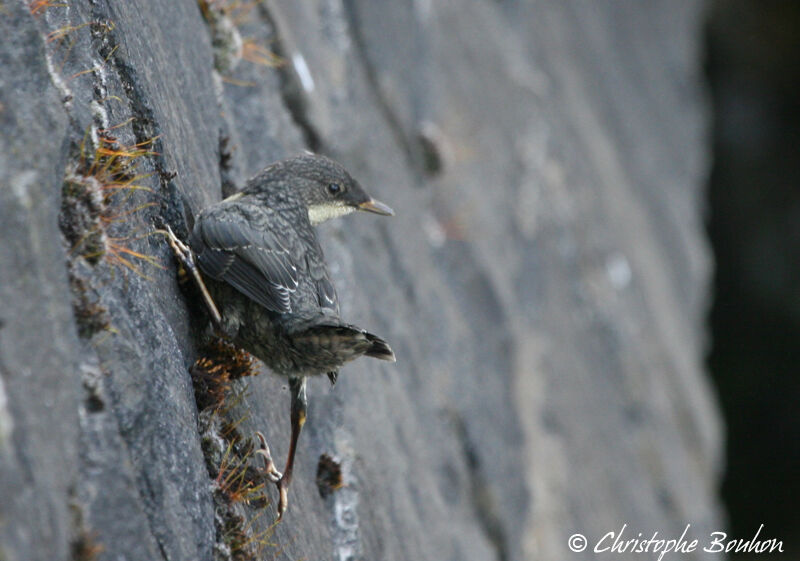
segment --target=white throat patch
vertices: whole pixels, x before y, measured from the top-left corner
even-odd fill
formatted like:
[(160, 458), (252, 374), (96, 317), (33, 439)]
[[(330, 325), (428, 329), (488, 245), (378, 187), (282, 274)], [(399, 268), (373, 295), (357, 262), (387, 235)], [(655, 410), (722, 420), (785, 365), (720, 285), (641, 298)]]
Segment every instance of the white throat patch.
[(340, 203), (329, 203), (327, 204), (311, 205), (308, 209), (309, 219), (312, 225), (316, 225), (331, 219), (346, 215), (354, 211), (354, 207)]

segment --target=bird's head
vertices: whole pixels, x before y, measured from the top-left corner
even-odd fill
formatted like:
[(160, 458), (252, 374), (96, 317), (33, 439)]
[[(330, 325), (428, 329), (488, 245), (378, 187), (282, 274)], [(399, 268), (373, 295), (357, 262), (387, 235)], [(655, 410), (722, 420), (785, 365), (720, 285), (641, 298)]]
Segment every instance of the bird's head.
[(282, 177), (282, 183), (290, 185), (293, 194), (301, 199), (306, 205), (311, 223), (315, 225), (330, 219), (345, 215), (357, 210), (361, 210), (384, 215), (394, 215), (393, 210), (385, 204), (371, 198), (360, 185), (341, 165), (327, 157), (306, 153), (273, 164), (259, 175), (272, 178)]

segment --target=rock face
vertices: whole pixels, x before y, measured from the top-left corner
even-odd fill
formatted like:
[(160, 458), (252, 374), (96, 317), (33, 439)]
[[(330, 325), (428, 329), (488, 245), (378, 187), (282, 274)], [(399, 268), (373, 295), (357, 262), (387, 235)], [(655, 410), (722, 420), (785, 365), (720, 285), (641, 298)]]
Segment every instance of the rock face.
[[(698, 539), (720, 527), (716, 495), (722, 427), (702, 365), (709, 259), (702, 226), (702, 187), (708, 166), (699, 49), (699, 3), (462, 0), (457, 2), (347, 0), (54, 2), (13, 0), (0, 5), (0, 301), (0, 560), (398, 559), (500, 560), (581, 558), (567, 549), (569, 535), (583, 533), (592, 547), (607, 531), (678, 537), (687, 523)], [(388, 338), (398, 357), (396, 366), (363, 359), (345, 368), (334, 389), (323, 379), (311, 381), (309, 421), (302, 436), (287, 518), (273, 529), (275, 490), (243, 486), (257, 464), (248, 445), (255, 430), (264, 432), (280, 467), (288, 444), (288, 392), (285, 381), (267, 374), (230, 382), (224, 402), (210, 405), (193, 389), (191, 367), (204, 353), (203, 316), (179, 286), (169, 248), (155, 229), (166, 222), (184, 236), (197, 209), (230, 193), (268, 162), (308, 148), (340, 159), (371, 193), (398, 211), (394, 219), (352, 215), (320, 230), (346, 319)], [(317, 461), (327, 453), (341, 469), (342, 487), (317, 485)]]

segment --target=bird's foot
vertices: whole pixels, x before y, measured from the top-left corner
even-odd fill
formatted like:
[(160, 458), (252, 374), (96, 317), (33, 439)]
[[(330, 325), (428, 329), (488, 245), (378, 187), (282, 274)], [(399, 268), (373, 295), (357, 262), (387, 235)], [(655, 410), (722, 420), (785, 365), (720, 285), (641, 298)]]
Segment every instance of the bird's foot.
[(191, 270), (195, 267), (194, 256), (189, 247), (185, 244), (175, 235), (170, 226), (165, 224), (165, 230), (161, 231), (167, 236), (167, 240), (176, 257), (187, 269)]
[(265, 437), (260, 431), (256, 431), (256, 435), (259, 441), (259, 446), (254, 453), (262, 457), (265, 463), (263, 470), (267, 478), (277, 486), (279, 494), (278, 511), (278, 516), (277, 521), (281, 520), (288, 507), (288, 491), (290, 478), (278, 471), (272, 458), (268, 444)]
[(282, 478), (282, 474), (277, 469), (271, 455), (270, 449), (263, 434), (260, 431), (256, 431), (256, 435), (259, 441), (259, 447), (254, 453), (261, 456), (264, 459), (265, 465), (263, 469), (266, 476), (272, 483), (279, 483)]
[(165, 234), (169, 244), (176, 258), (190, 274), (201, 293), (212, 320), (216, 333), (225, 335), (221, 324), (222, 320), (221, 315), (206, 286), (201, 276), (196, 264), (194, 254), (191, 249), (178, 238), (171, 229), (170, 226), (165, 224), (165, 230), (158, 230), (158, 232)]

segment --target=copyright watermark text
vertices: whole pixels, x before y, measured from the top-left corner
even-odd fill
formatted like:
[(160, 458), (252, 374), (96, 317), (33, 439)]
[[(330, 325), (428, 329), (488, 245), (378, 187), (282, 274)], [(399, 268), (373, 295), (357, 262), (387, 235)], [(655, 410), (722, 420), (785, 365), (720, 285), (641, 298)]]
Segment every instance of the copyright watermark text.
[(669, 553), (689, 553), (699, 550), (709, 553), (784, 553), (783, 541), (774, 538), (767, 538), (761, 535), (765, 525), (761, 525), (752, 537), (741, 539), (729, 538), (725, 532), (717, 531), (701, 537), (694, 537), (691, 533), (691, 524), (687, 524), (679, 538), (662, 537), (657, 530), (649, 537), (640, 532), (635, 535), (625, 523), (618, 531), (609, 531), (592, 543), (585, 535), (578, 533), (572, 535), (568, 541), (569, 550), (580, 553), (590, 547), (594, 553), (651, 553), (657, 556), (657, 560), (662, 561)]

